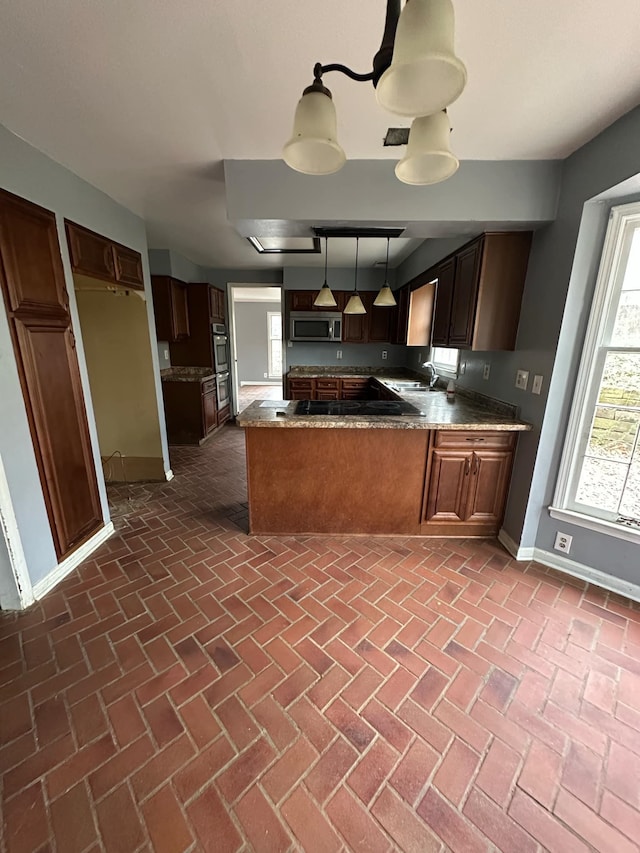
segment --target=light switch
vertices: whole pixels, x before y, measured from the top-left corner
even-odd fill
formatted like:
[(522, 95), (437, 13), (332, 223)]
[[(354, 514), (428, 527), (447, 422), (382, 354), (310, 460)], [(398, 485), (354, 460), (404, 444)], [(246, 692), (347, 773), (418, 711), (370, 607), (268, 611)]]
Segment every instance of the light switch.
[(543, 375), (534, 375), (533, 379), (532, 388), (532, 393), (540, 396), (543, 382)]
[(336, 357), (339, 360), (343, 359), (342, 358), (342, 350), (337, 350)]
[(483, 378), (484, 380), (488, 380), (490, 376), (490, 363), (485, 363), (483, 369)]

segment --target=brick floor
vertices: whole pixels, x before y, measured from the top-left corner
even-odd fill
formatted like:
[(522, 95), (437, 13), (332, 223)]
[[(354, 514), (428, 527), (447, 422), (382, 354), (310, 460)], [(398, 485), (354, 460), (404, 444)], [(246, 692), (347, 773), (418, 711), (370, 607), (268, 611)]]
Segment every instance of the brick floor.
[[(536, 565), (514, 564), (496, 543), (446, 540), (246, 536), (243, 433), (230, 426), (206, 446), (173, 451), (174, 482), (133, 488), (130, 514), (118, 517), (118, 534), (28, 613), (0, 617), (0, 728), (4, 851), (260, 851), (561, 851), (638, 851), (640, 835), (640, 610), (617, 597), (567, 580)], [(119, 486), (121, 506), (128, 491)]]

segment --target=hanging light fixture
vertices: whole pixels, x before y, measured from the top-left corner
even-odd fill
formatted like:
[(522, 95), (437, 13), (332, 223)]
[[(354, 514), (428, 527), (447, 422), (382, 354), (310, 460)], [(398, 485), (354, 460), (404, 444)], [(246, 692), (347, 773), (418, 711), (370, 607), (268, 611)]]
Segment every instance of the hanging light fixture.
[(454, 51), (454, 10), (452, 0), (408, 0), (398, 22), (392, 62), (379, 81), (376, 92), (378, 103), (391, 112), (406, 116), (426, 116), (440, 111), (455, 101), (463, 91), (467, 77), (466, 68)]
[(387, 237), (386, 261), (385, 268), (385, 276), (384, 283), (382, 287), (374, 300), (373, 305), (379, 307), (391, 307), (397, 304), (396, 300), (388, 282), (389, 250), (390, 238)]
[(412, 122), (406, 153), (403, 159), (398, 162), (395, 168), (395, 173), (398, 179), (405, 183), (413, 185), (428, 185), (438, 183), (450, 177), (458, 170), (459, 162), (450, 149), (450, 126), (446, 110), (430, 115), (417, 118)]
[[(362, 75), (341, 64), (315, 65), (313, 84), (305, 89), (296, 109), (293, 133), (283, 150), (283, 158), (291, 168), (308, 175), (327, 175), (338, 171), (346, 161), (346, 155), (337, 140), (337, 125), (336, 112), (331, 93), (323, 84), (322, 77), (325, 73), (337, 71), (358, 82), (371, 81), (377, 90), (377, 100), (386, 110), (406, 116), (416, 116), (418, 122), (440, 112), (460, 96), (466, 83), (467, 76), (465, 67), (454, 51), (454, 12), (452, 0), (407, 0), (401, 14), (401, 0), (387, 0), (385, 28), (381, 45), (372, 62), (373, 70)], [(436, 181), (413, 180), (406, 183), (425, 184)]]
[(359, 241), (359, 237), (356, 237), (355, 273), (354, 278), (354, 291), (347, 304), (344, 310), (344, 314), (366, 314), (366, 310), (361, 298), (357, 291), (358, 261)]
[(314, 302), (314, 307), (337, 307), (337, 303), (333, 294), (328, 284), (328, 238), (325, 236), (325, 269), (324, 282)]

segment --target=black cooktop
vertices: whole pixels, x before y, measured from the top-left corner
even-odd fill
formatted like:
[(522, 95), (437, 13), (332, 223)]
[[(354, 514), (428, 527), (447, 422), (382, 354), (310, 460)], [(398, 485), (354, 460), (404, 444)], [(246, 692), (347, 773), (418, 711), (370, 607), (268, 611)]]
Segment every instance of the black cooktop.
[(297, 402), (295, 414), (300, 415), (369, 416), (399, 416), (403, 415), (420, 416), (422, 412), (414, 406), (404, 401), (350, 401), (346, 400), (336, 401), (312, 401), (306, 400)]

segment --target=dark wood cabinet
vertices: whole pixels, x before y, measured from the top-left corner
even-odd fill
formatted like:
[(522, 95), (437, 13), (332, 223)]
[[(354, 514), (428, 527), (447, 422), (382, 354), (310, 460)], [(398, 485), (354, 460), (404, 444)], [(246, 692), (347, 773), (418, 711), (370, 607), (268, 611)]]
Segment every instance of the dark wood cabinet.
[(89, 435), (87, 418), (58, 238), (55, 214), (6, 192), (0, 190), (0, 288), (4, 300), (45, 503), (57, 557), (62, 559), (103, 525), (94, 461)]
[(397, 302), (396, 310), (393, 311), (391, 319), (391, 335), (390, 342), (394, 344), (407, 345), (407, 339), (410, 296), (410, 290), (409, 285), (406, 285), (393, 293)]
[(223, 290), (211, 285), (207, 285), (208, 289), (209, 307), (209, 318), (211, 322), (222, 324), (225, 324), (225, 294)]
[(66, 220), (65, 225), (70, 253), (71, 265), (74, 272), (140, 290), (144, 290), (144, 281), (141, 254), (75, 223)]
[(215, 392), (215, 385), (211, 390), (205, 391), (203, 389), (202, 396), (203, 430), (205, 436), (214, 430), (217, 426), (216, 390)]
[(152, 285), (157, 339), (172, 342), (182, 341), (189, 336), (188, 287), (185, 283), (168, 276), (152, 276)]
[(372, 395), (370, 387), (370, 382), (368, 378), (342, 378), (341, 399), (348, 400), (363, 400), (372, 399)]
[(285, 384), (286, 399), (293, 400), (362, 400), (379, 399), (379, 388), (378, 383), (368, 377), (315, 377), (291, 378), (287, 377)]
[(111, 241), (91, 231), (71, 222), (66, 222), (66, 229), (70, 252), (72, 268), (74, 272), (103, 279), (115, 281), (115, 267), (113, 250)]
[(318, 291), (308, 291), (289, 291), (287, 295), (291, 311), (300, 311), (313, 310), (313, 303), (317, 295)]
[(437, 271), (436, 295), (432, 329), (432, 342), (434, 346), (449, 347), (449, 334), (453, 297), (456, 263), (456, 259), (453, 257), (438, 266)]
[(423, 526), (423, 532), (435, 535), (488, 536), (497, 532), (502, 521), (509, 483), (515, 438), (512, 432), (434, 431), (427, 470)]
[[(360, 295), (366, 310), (364, 315), (343, 315), (342, 343), (362, 343), (373, 342), (388, 343), (392, 341), (393, 334), (398, 334), (397, 308), (376, 307), (372, 304), (378, 292), (370, 291), (361, 291)], [(336, 308), (315, 308), (313, 304), (318, 291), (287, 291), (285, 300), (286, 308), (286, 331), (289, 327), (288, 320), (291, 311), (317, 311), (342, 313), (353, 291), (343, 291), (333, 290), (337, 304)], [(406, 328), (403, 334), (406, 342)]]
[(514, 350), (532, 236), (532, 232), (513, 232), (509, 233), (487, 233), (468, 244), (431, 271), (437, 280), (433, 338), (433, 345), (483, 351)]
[(397, 308), (372, 305), (376, 295), (374, 292), (365, 304), (369, 314), (368, 337), (368, 341), (372, 343), (391, 343), (393, 326), (395, 325), (397, 313)]

